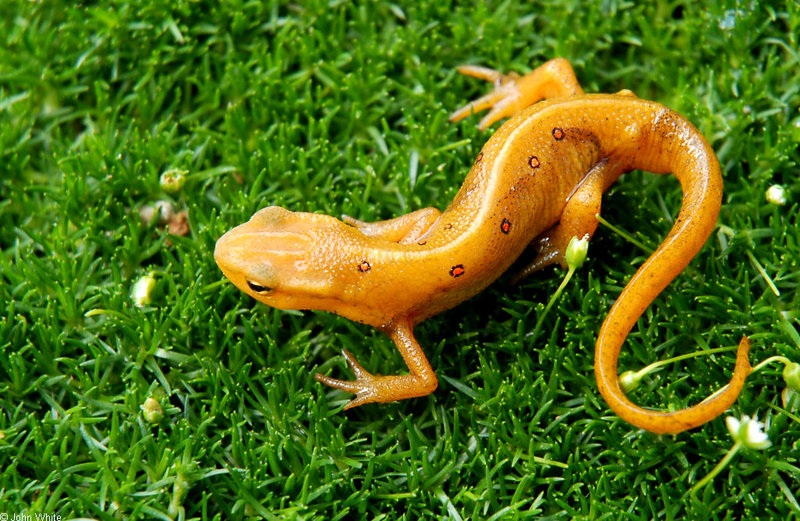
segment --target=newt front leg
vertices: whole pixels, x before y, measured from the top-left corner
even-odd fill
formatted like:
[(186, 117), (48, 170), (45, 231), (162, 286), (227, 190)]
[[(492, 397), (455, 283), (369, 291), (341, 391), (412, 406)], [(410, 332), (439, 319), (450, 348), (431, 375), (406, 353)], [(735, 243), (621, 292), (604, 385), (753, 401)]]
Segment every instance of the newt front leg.
[(364, 369), (348, 351), (343, 350), (343, 355), (356, 376), (354, 381), (339, 380), (316, 372), (315, 377), (317, 381), (357, 395), (345, 405), (345, 410), (361, 405), (374, 402), (385, 403), (409, 398), (425, 396), (433, 392), (438, 387), (438, 381), (423, 351), (413, 336), (412, 326), (404, 322), (389, 327), (386, 332), (395, 343), (410, 371), (409, 375), (379, 376), (373, 375)]
[(413, 243), (428, 232), (438, 219), (441, 213), (438, 209), (429, 207), (394, 218), (382, 221), (372, 222), (362, 221), (344, 214), (341, 220), (355, 227), (362, 233), (371, 237), (376, 237), (393, 242), (404, 243)]

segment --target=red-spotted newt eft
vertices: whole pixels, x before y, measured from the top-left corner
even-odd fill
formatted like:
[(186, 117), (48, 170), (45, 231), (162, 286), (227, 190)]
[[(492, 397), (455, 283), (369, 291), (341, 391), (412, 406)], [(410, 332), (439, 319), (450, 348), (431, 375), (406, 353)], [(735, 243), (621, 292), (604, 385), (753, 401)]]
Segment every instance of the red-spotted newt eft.
[(465, 66), (459, 72), (495, 82), (494, 90), (450, 116), (455, 121), (474, 112), (491, 109), (480, 123), (481, 129), (504, 117), (511, 117), (485, 144), (454, 200), (444, 212), (431, 207), (382, 222), (363, 222), (346, 216), (341, 220), (327, 215), (291, 212), (276, 206), (261, 209), (249, 221), (227, 232), (216, 244), (215, 257), (224, 274), (242, 291), (275, 308), (326, 310), (380, 329), (395, 342), (409, 369), (408, 375), (376, 376), (363, 369), (349, 352), (343, 352), (357, 379), (348, 382), (317, 374), (319, 382), (356, 394), (346, 408), (373, 402), (386, 402), (427, 395), (437, 388), (437, 379), (412, 331), (415, 325), (474, 296), (501, 275), (530, 244), (539, 254), (523, 275), (557, 262), (563, 266), (565, 250), (571, 237), (591, 237), (597, 226), (602, 194), (622, 173), (635, 169), (674, 174), (682, 185), (683, 203), (669, 235), (629, 281), (603, 323), (596, 345), (595, 366), (598, 388), (610, 407), (627, 422), (656, 433), (675, 433), (701, 425), (725, 411), (736, 399), (751, 368), (748, 362), (749, 341), (744, 337), (739, 346), (733, 378), (721, 392), (693, 407), (673, 412), (661, 412), (640, 408), (627, 399), (618, 382), (617, 361), (624, 339), (644, 310), (697, 253), (713, 230), (721, 202), (722, 182), (718, 161), (706, 140), (686, 119), (660, 104), (635, 97), (629, 90), (613, 94), (584, 94), (568, 61), (554, 58), (525, 76), (505, 75), (483, 67)]

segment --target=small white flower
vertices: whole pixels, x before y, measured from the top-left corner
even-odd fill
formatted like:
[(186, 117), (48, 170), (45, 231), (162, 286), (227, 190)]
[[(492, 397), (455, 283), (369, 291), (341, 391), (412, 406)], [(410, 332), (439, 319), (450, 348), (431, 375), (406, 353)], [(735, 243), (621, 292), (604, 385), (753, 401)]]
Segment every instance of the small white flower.
[(740, 420), (730, 416), (726, 417), (726, 425), (734, 441), (739, 442), (743, 445), (751, 449), (762, 450), (771, 446), (768, 436), (763, 430), (764, 424), (757, 420), (757, 416), (751, 419), (749, 416), (745, 415)]
[[(726, 425), (732, 437), (737, 438), (741, 425), (740, 421), (736, 418), (729, 415), (726, 419)], [(749, 419), (747, 416), (744, 417)]]
[(785, 205), (787, 201), (785, 189), (780, 185), (777, 184), (770, 186), (766, 192), (766, 198), (769, 203), (780, 206)]
[(152, 273), (148, 273), (137, 280), (133, 285), (131, 291), (131, 298), (137, 307), (142, 307), (150, 303), (151, 299), (151, 295), (155, 287), (156, 282)]

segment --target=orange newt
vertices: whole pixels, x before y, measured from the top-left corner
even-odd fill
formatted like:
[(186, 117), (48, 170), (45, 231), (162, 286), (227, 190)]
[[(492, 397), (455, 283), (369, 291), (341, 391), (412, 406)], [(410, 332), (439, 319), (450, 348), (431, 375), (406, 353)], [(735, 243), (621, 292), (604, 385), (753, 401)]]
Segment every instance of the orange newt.
[(343, 221), (328, 215), (292, 212), (274, 205), (256, 212), (249, 221), (227, 232), (216, 244), (215, 259), (227, 278), (251, 297), (279, 309), (310, 309), (330, 311), (381, 330), (394, 341), (409, 369), (408, 375), (380, 376), (369, 374), (346, 349), (343, 354), (356, 376), (352, 382), (315, 374), (318, 381), (356, 395), (344, 408), (429, 395), (437, 388), (437, 378), (412, 332), (415, 325), (474, 296), (500, 276), (530, 244), (538, 254), (523, 276), (556, 262), (564, 266), (566, 247), (572, 237), (591, 237), (597, 226), (602, 194), (622, 173), (635, 169), (675, 174), (683, 189), (683, 201), (677, 219), (665, 240), (632, 277), (605, 319), (596, 344), (595, 367), (598, 389), (611, 408), (626, 421), (655, 433), (676, 433), (701, 425), (727, 410), (738, 396), (751, 369), (748, 361), (749, 341), (745, 336), (739, 344), (733, 378), (721, 392), (693, 407), (671, 413), (643, 409), (629, 401), (618, 383), (617, 364), (622, 343), (642, 312), (697, 253), (713, 230), (721, 203), (722, 183), (718, 161), (706, 140), (686, 119), (660, 104), (635, 97), (629, 90), (613, 94), (584, 94), (568, 61), (554, 58), (523, 77), (474, 66), (460, 67), (459, 72), (496, 83), (493, 91), (451, 115), (453, 122), (483, 109), (491, 109), (479, 124), (482, 129), (502, 118), (511, 116), (485, 144), (454, 200), (444, 212), (429, 207), (387, 221), (365, 222), (344, 215)]

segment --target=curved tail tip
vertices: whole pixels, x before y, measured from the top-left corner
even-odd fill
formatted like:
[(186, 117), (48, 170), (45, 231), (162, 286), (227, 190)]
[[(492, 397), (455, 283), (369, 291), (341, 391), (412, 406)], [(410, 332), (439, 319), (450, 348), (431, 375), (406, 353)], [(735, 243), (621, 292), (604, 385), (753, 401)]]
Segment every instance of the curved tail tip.
[(742, 338), (737, 349), (737, 357), (735, 369), (735, 374), (741, 370), (746, 370), (745, 376), (749, 375), (752, 372), (752, 368), (749, 362), (749, 353), (751, 346), (750, 338), (745, 335)]
[(607, 387), (604, 382), (598, 381), (601, 392), (609, 405), (621, 418), (635, 426), (657, 434), (675, 434), (698, 427), (712, 420), (722, 414), (735, 402), (744, 386), (745, 379), (752, 371), (749, 361), (749, 354), (751, 343), (748, 337), (744, 336), (739, 343), (733, 375), (727, 385), (699, 404), (688, 408), (672, 412), (655, 411), (639, 407), (628, 400), (617, 381), (615, 386)]

